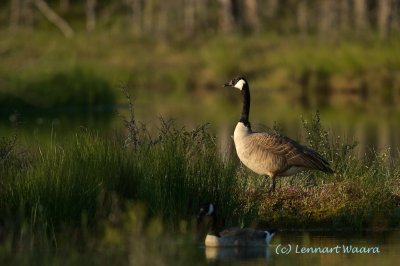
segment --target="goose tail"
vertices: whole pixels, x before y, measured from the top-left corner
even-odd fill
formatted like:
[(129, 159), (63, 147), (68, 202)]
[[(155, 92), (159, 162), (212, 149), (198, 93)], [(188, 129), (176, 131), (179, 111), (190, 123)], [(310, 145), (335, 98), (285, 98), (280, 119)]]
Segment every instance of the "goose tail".
[(307, 148), (304, 150), (304, 154), (308, 157), (308, 159), (314, 168), (323, 172), (330, 174), (334, 173), (334, 172), (330, 166), (329, 162), (324, 159), (321, 155), (313, 150)]

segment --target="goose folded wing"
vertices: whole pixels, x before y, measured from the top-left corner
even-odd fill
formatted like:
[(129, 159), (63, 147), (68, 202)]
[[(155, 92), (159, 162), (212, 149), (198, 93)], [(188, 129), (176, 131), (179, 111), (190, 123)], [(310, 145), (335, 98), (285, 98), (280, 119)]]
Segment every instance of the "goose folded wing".
[(246, 228), (232, 227), (234, 228), (225, 229), (218, 234), (222, 237), (232, 237), (249, 240), (254, 240), (265, 239), (265, 232), (263, 231), (257, 230), (250, 228)]
[(255, 133), (248, 137), (251, 138), (250, 144), (251, 142), (259, 152), (265, 155), (271, 155), (285, 160), (288, 167), (292, 166), (312, 168), (317, 169), (328, 172), (332, 171), (329, 166), (329, 163), (319, 154), (313, 150), (307, 147), (301, 145), (295, 141), (287, 137), (276, 134), (266, 133)]

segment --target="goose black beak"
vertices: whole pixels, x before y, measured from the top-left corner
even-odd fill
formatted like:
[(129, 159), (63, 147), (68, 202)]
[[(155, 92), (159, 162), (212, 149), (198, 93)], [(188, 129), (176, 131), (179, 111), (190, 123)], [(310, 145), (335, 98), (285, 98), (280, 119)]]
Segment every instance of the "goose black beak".
[(231, 87), (232, 85), (232, 83), (230, 82), (226, 83), (225, 83), (223, 87)]

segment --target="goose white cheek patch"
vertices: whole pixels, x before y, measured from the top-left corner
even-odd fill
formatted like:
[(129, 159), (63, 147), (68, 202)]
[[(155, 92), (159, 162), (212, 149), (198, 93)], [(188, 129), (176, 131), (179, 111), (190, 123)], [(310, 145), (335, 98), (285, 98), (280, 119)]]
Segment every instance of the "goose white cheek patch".
[(266, 235), (265, 240), (268, 244), (272, 239), (275, 233), (269, 233), (268, 231), (264, 231)]
[(242, 90), (243, 86), (246, 82), (242, 79), (240, 79), (235, 85), (234, 87), (240, 89), (238, 90)]

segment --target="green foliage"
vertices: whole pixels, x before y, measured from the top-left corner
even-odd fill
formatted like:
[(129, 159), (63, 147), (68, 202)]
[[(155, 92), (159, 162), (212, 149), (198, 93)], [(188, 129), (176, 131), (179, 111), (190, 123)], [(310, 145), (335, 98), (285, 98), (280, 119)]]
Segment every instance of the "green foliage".
[[(246, 226), (260, 224), (282, 228), (307, 228), (312, 227), (354, 229), (377, 228), (391, 228), (399, 225), (398, 210), (400, 199), (398, 190), (400, 167), (398, 162), (388, 164), (386, 154), (378, 154), (367, 163), (354, 159), (354, 144), (347, 144), (336, 138), (332, 140), (330, 131), (322, 127), (318, 112), (309, 122), (303, 121), (308, 144), (323, 153), (333, 166), (335, 173), (331, 177), (319, 172), (308, 172), (292, 177), (280, 178), (276, 192), (271, 194), (267, 192), (268, 185), (264, 178), (253, 175), (232, 161), (224, 162), (219, 158), (215, 138), (204, 125), (189, 131), (171, 121), (160, 119), (158, 134), (151, 134), (146, 126), (139, 126), (132, 109), (130, 118), (125, 120), (130, 131), (126, 140), (120, 137), (105, 138), (86, 130), (79, 132), (68, 141), (32, 150), (26, 159), (22, 153), (17, 154), (14, 139), (3, 139), (0, 143), (1, 158), (0, 169), (0, 224), (5, 231), (5, 244), (0, 245), (0, 254), (7, 256), (15, 251), (6, 247), (20, 246), (20, 250), (32, 255), (38, 250), (46, 254), (51, 254), (56, 246), (75, 252), (71, 246), (81, 247), (97, 254), (98, 250), (109, 250), (105, 257), (115, 253), (124, 256), (120, 249), (144, 247), (132, 244), (126, 234), (132, 235), (145, 243), (151, 239), (158, 239), (172, 232), (190, 239), (195, 228), (191, 223), (200, 205), (205, 202), (214, 202), (218, 207), (220, 218), (225, 220), (227, 226), (234, 225)], [(14, 162), (24, 161), (23, 167)]]
[(16, 139), (15, 138), (9, 139), (4, 138), (6, 137), (2, 137), (0, 140), (0, 162), (3, 163), (9, 160), (9, 158), (12, 154), (15, 144)]
[[(272, 107), (294, 106), (310, 109), (333, 107), (337, 109), (375, 110), (398, 109), (397, 98), (393, 96), (398, 89), (399, 76), (396, 70), (400, 65), (398, 50), (400, 42), (396, 37), (385, 43), (369, 40), (360, 41), (351, 39), (337, 41), (319, 40), (312, 36), (306, 37), (286, 36), (281, 38), (272, 34), (257, 34), (250, 38), (237, 34), (217, 36), (206, 40), (195, 40), (188, 42), (149, 41), (119, 32), (83, 34), (77, 33), (73, 41), (67, 42), (60, 36), (45, 32), (19, 32), (12, 38), (5, 38), (2, 49), (9, 52), (3, 54), (0, 63), (0, 108), (9, 110), (34, 108), (65, 109), (79, 109), (90, 110), (99, 105), (106, 106), (114, 102), (123, 103), (122, 97), (115, 97), (115, 92), (110, 84), (116, 84), (123, 80), (129, 84), (130, 93), (141, 100), (170, 111), (172, 103), (176, 109), (184, 107), (188, 101), (182, 101), (183, 96), (205, 101), (216, 94), (220, 95), (221, 84), (236, 75), (245, 75), (252, 84), (253, 99), (267, 100)], [(225, 117), (220, 109), (210, 104), (210, 108), (204, 112), (213, 117), (219, 117), (215, 113)], [(26, 61), (30, 64), (20, 64)]]
[(190, 219), (202, 202), (212, 201), (223, 206), (220, 213), (224, 215), (236, 211), (240, 217), (247, 214), (241, 208), (239, 198), (230, 196), (238, 193), (245, 184), (236, 175), (236, 167), (231, 163), (224, 164), (217, 156), (214, 138), (204, 126), (191, 131), (176, 127), (170, 122), (162, 121), (158, 137), (152, 139), (145, 130), (141, 131), (139, 146), (134, 149), (119, 140), (106, 140), (93, 133), (83, 131), (63, 146), (55, 145), (39, 151), (31, 160), (29, 167), (22, 169), (3, 166), (5, 175), (2, 179), (2, 189), (0, 194), (2, 215), (6, 217), (22, 207), (26, 215), (39, 212), (50, 226), (57, 228), (64, 224), (72, 226), (80, 225), (82, 214), (87, 214), (89, 224), (94, 224), (108, 212), (111, 196), (115, 193), (124, 202), (128, 200), (141, 200), (151, 210), (151, 214), (161, 217), (172, 226), (177, 219)]
[(0, 140), (0, 177), (5, 169), (14, 168), (19, 168), (21, 169), (27, 166), (28, 162), (29, 163), (27, 154), (17, 149), (17, 136), (18, 135), (14, 134), (10, 137), (1, 137)]
[(326, 175), (319, 172), (309, 173), (305, 172), (293, 177), (281, 178), (281, 188), (274, 195), (264, 193), (264, 206), (260, 211), (260, 217), (271, 217), (268, 222), (276, 226), (302, 228), (314, 227), (321, 228), (348, 229), (357, 230), (368, 228), (382, 229), (394, 227), (400, 225), (397, 216), (400, 199), (395, 183), (399, 182), (399, 162), (390, 162), (386, 153), (375, 154), (372, 158), (358, 158), (355, 154), (356, 142), (345, 142), (339, 137), (334, 138), (332, 132), (322, 126), (318, 111), (309, 121), (303, 120), (303, 125), (306, 136), (307, 145), (320, 152), (330, 163), (335, 173), (331, 175)]
[(52, 73), (33, 80), (21, 80), (17, 82), (17, 87), (14, 91), (6, 90), (0, 92), (0, 98), (1, 112), (6, 113), (16, 111), (22, 112), (24, 115), (28, 115), (32, 112), (47, 112), (52, 113), (67, 112), (90, 112), (102, 110), (109, 110), (115, 103), (115, 94), (107, 81), (101, 77), (88, 70), (77, 68), (70, 71)]
[(309, 121), (302, 119), (303, 126), (305, 134), (305, 138), (308, 146), (318, 151), (323, 157), (328, 159), (328, 161), (332, 163), (332, 167), (335, 172), (335, 169), (340, 169), (336, 175), (336, 177), (340, 176), (344, 178), (349, 175), (349, 167), (353, 168), (357, 166), (354, 150), (357, 146), (357, 142), (353, 141), (349, 143), (347, 139), (342, 140), (341, 136), (334, 137), (334, 133), (322, 126), (320, 118), (320, 113), (317, 111), (314, 116), (313, 115)]
[[(220, 206), (221, 216), (225, 218), (228, 224), (242, 223), (249, 224), (258, 219), (257, 212), (273, 211), (276, 204), (282, 208), (296, 210), (296, 215), (316, 212), (313, 201), (326, 200), (317, 204), (332, 209), (332, 213), (327, 213), (325, 222), (342, 216), (343, 212), (358, 210), (360, 204), (369, 211), (386, 209), (391, 210), (394, 198), (386, 205), (386, 197), (390, 198), (392, 191), (391, 181), (399, 171), (396, 165), (389, 165), (384, 154), (378, 155), (366, 165), (355, 159), (353, 150), (356, 145), (341, 142), (338, 138), (332, 140), (329, 131), (322, 127), (318, 112), (309, 122), (303, 121), (308, 145), (322, 153), (332, 164), (335, 173), (331, 176), (316, 172), (281, 179), (281, 192), (268, 196), (270, 207), (260, 206), (267, 185), (264, 179), (252, 176), (241, 170), (232, 161), (224, 162), (219, 158), (214, 137), (207, 129), (206, 125), (190, 130), (178, 127), (174, 122), (161, 119), (158, 134), (152, 135), (145, 126), (138, 127), (133, 112), (128, 129), (132, 130), (125, 141), (120, 138), (105, 139), (85, 130), (79, 133), (72, 139), (61, 145), (53, 144), (49, 147), (33, 151), (24, 167), (16, 167), (21, 164), (3, 163), (7, 161), (17, 160), (18, 156), (10, 157), (14, 144), (13, 140), (2, 140), (0, 149), (2, 158), (1, 169), (2, 174), (0, 197), (2, 216), (8, 217), (22, 208), (29, 222), (33, 214), (40, 215), (51, 228), (58, 228), (63, 225), (76, 226), (81, 223), (82, 215), (86, 215), (89, 223), (93, 224), (107, 216), (113, 207), (115, 196), (121, 208), (130, 200), (143, 202), (150, 212), (151, 216), (161, 217), (163, 221), (173, 227), (177, 220), (190, 220), (202, 203), (211, 201)], [(294, 198), (278, 204), (280, 197), (287, 197), (292, 193)], [(285, 204), (306, 204), (302, 208), (285, 207)], [(305, 217), (304, 224), (320, 221)], [(361, 220), (369, 219), (365, 213), (358, 214)], [(341, 203), (331, 204), (337, 197)]]

